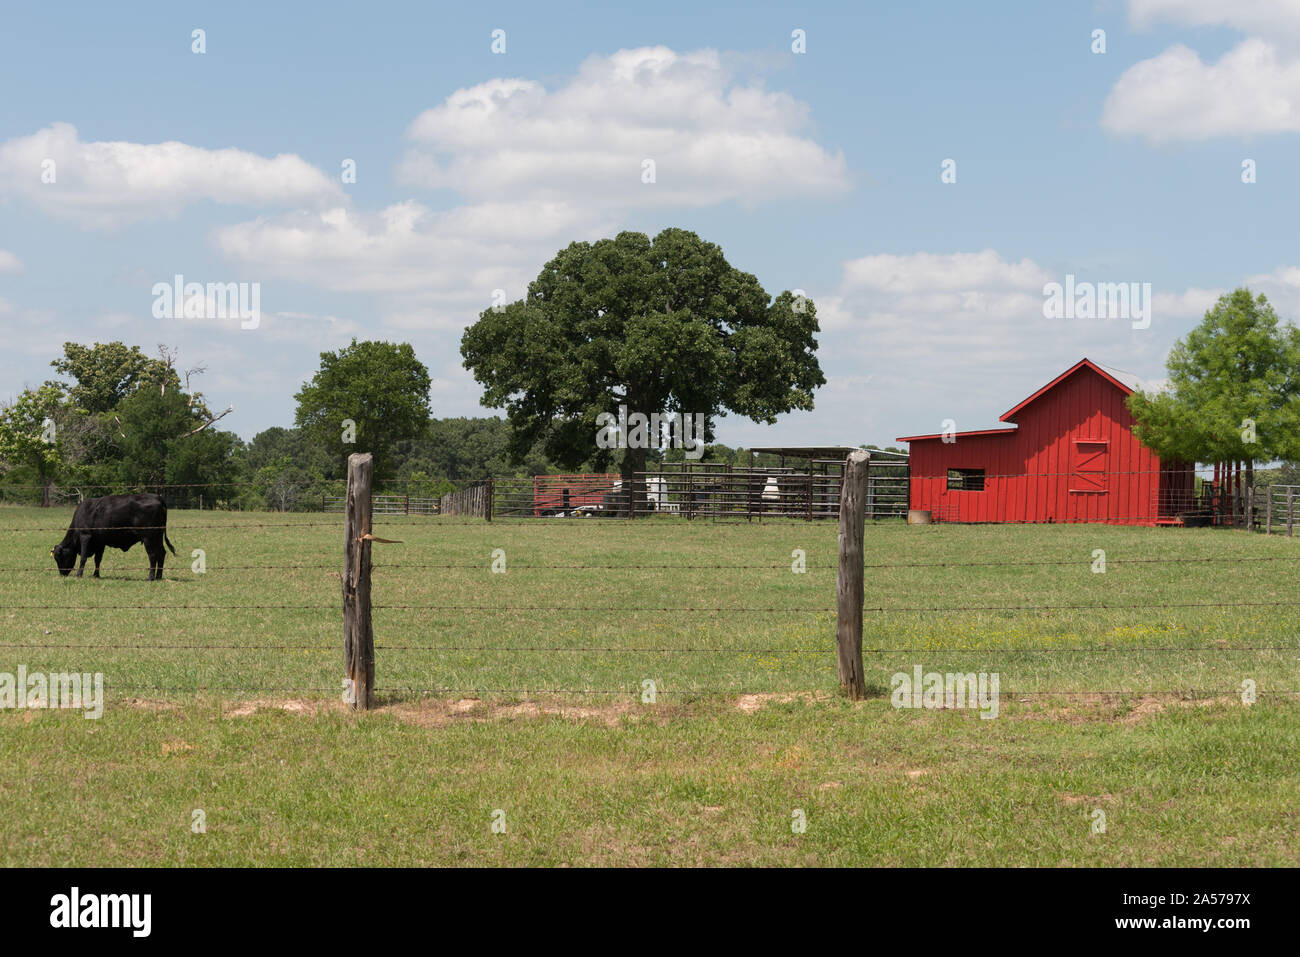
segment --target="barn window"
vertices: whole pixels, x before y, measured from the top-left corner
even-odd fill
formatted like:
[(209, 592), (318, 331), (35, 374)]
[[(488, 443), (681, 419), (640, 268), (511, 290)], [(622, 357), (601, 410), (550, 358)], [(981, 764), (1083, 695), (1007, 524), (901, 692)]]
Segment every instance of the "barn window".
[(947, 474), (947, 488), (951, 490), (984, 491), (985, 469), (948, 469)]

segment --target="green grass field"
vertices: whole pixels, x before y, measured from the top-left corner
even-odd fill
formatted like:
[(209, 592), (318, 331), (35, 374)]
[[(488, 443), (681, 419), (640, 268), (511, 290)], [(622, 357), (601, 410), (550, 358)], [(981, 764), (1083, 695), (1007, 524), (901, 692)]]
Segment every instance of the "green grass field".
[[(340, 516), (172, 511), (168, 533), (178, 550), (162, 583), (147, 583), (143, 549), (107, 554), (101, 580), (59, 578), (49, 555), (71, 511), (2, 509), (0, 670), (103, 672), (109, 691), (101, 720), (68, 711), (0, 710), (0, 843), (6, 864), (761, 864), (1208, 865), (1295, 864), (1300, 741), (1300, 541), (1235, 532), (1083, 526), (867, 526), (865, 648), (870, 700), (850, 703), (837, 693), (834, 645), (835, 524), (555, 520), (496, 523), (377, 516), (376, 534), (402, 543), (373, 546), (378, 711), (357, 717), (341, 704)], [(926, 671), (998, 673), (1000, 716), (983, 721), (975, 710), (894, 710), (889, 677), (919, 665)], [(1240, 699), (1247, 678), (1260, 694), (1251, 707)], [(494, 549), (504, 549), (506, 573), (491, 572)], [(791, 571), (793, 550), (806, 553), (806, 573)], [(191, 571), (192, 550), (203, 550), (206, 573)], [(190, 829), (197, 809), (207, 815), (204, 834)], [(645, 680), (658, 691), (653, 705), (640, 700)], [(1105, 550), (1106, 572), (1093, 572), (1095, 549)]]

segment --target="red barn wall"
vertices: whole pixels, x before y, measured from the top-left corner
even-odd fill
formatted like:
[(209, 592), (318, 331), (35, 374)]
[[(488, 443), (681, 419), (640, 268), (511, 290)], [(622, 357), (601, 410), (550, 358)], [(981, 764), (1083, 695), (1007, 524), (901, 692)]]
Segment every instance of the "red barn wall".
[[(950, 445), (933, 438), (911, 443), (910, 508), (933, 510), (938, 520), (970, 522), (1103, 522), (1125, 524), (1152, 524), (1160, 514), (1175, 515), (1190, 501), (1192, 472), (1179, 465), (1167, 466), (1162, 477), (1160, 459), (1134, 436), (1125, 393), (1086, 365), (1018, 412), (1015, 433), (959, 436)], [(959, 468), (985, 469), (984, 491), (948, 490), (947, 470)]]

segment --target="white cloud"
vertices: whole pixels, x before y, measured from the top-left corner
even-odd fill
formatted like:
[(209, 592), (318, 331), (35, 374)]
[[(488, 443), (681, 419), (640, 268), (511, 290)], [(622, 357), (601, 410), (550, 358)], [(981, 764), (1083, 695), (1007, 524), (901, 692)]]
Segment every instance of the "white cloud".
[(1144, 135), (1149, 141), (1200, 140), (1224, 136), (1300, 132), (1300, 59), (1283, 60), (1274, 44), (1258, 38), (1249, 38), (1226, 53), (1215, 63), (1205, 64), (1196, 52), (1179, 43), (1153, 58), (1137, 63), (1122, 74), (1107, 98), (1101, 121), (1104, 128), (1114, 133)]
[[(204, 200), (230, 205), (297, 207), (340, 201), (342, 188), (328, 176), (294, 154), (280, 154), (270, 159), (234, 148), (211, 150), (172, 141), (156, 144), (81, 141), (74, 125), (55, 123), (32, 134), (0, 142), (0, 197), (21, 196), (51, 214), (94, 228), (113, 227), (133, 220), (174, 216), (185, 207)], [(48, 161), (53, 161), (54, 182), (43, 182), (50, 168)]]
[(17, 275), (23, 273), (23, 266), (19, 259), (12, 253), (4, 249), (0, 249), (0, 275)]
[(1253, 275), (1247, 278), (1243, 284), (1255, 294), (1264, 294), (1281, 319), (1300, 326), (1300, 266), (1280, 266), (1270, 273)]
[[(891, 442), (897, 435), (941, 431), (944, 419), (953, 418), (960, 430), (998, 426), (998, 415), (1085, 356), (1105, 364), (1153, 376), (1161, 375), (1169, 336), (1160, 329), (1168, 318), (1156, 304), (1151, 329), (1134, 329), (1129, 319), (1046, 319), (1043, 311), (1045, 283), (1064, 281), (1064, 276), (1028, 258), (1008, 259), (988, 248), (980, 252), (879, 254), (845, 262), (840, 287), (823, 295), (811, 290), (822, 329), (819, 352), (828, 380), (871, 374), (857, 389), (825, 389), (818, 392), (816, 422), (857, 423), (853, 433), (809, 432), (806, 442), (870, 441)], [(1133, 281), (1138, 276), (1078, 275), (1079, 282)]]
[(1155, 315), (1164, 318), (1200, 320), (1205, 314), (1227, 290), (1221, 289), (1204, 289), (1192, 287), (1177, 293), (1156, 293), (1153, 297), (1153, 311)]
[[(808, 136), (809, 109), (791, 95), (737, 82), (716, 51), (704, 50), (679, 54), (663, 46), (624, 50), (587, 59), (573, 78), (551, 91), (533, 80), (497, 78), (451, 94), (443, 103), (418, 115), (406, 132), (414, 144), (399, 167), (399, 179), (411, 185), (453, 189), (475, 200), (560, 200), (589, 206), (710, 205), (731, 200), (752, 203), (782, 197), (835, 194), (849, 185), (844, 155), (827, 151)], [(656, 182), (642, 183), (643, 160), (655, 162)]]
[[(440, 324), (457, 314), (466, 323), (489, 303), (496, 288), (517, 299), (545, 261), (568, 242), (612, 235), (626, 220), (628, 211), (648, 204), (697, 205), (832, 193), (849, 183), (843, 155), (828, 152), (807, 136), (808, 108), (789, 95), (738, 82), (717, 52), (706, 50), (679, 54), (663, 46), (589, 57), (572, 78), (550, 91), (534, 80), (499, 78), (456, 92), (412, 120), (407, 133), (413, 145), (399, 165), (399, 180), (413, 186), (454, 189), (469, 203), (440, 212), (412, 199), (371, 214), (342, 205), (263, 218), (215, 230), (215, 245), (230, 259), (255, 266), (267, 276), (290, 278), (342, 291), (363, 291), (424, 298), (423, 303), (388, 303), (395, 323), (428, 313), (429, 297), (439, 297)], [(640, 182), (644, 158), (656, 160), (656, 183)]]
[(341, 206), (317, 213), (305, 211), (218, 228), (213, 235), (220, 253), (270, 276), (304, 281), (338, 291), (412, 294), (458, 295), (479, 305), (465, 316), (466, 321), (491, 302), (492, 290), (502, 288), (510, 299), (519, 298), (544, 261), (558, 248), (594, 229), (574, 207), (556, 203), (486, 204), (436, 212), (416, 201), (405, 201), (372, 214)]
[(1024, 259), (1017, 263), (1005, 262), (992, 248), (976, 253), (935, 254), (926, 252), (904, 255), (879, 254), (850, 261), (844, 264), (844, 289), (874, 290), (912, 295), (928, 293), (934, 290), (974, 292), (1012, 287), (1039, 287), (1053, 277), (1031, 260)]
[(1195, 26), (1227, 26), (1247, 34), (1300, 38), (1300, 2), (1294, 0), (1188, 0), (1129, 0), (1129, 19), (1138, 28), (1147, 28), (1159, 22), (1169, 22)]

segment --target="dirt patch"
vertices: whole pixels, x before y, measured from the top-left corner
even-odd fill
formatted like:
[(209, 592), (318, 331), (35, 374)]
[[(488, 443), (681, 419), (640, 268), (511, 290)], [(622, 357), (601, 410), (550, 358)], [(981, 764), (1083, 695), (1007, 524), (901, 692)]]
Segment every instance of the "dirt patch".
[(1094, 807), (1100, 804), (1115, 805), (1117, 800), (1112, 794), (1104, 794), (1096, 796), (1078, 795), (1067, 792), (1062, 792), (1057, 795), (1065, 805), (1075, 805), (1086, 804)]
[(1134, 706), (1120, 721), (1126, 725), (1134, 725), (1153, 715), (1159, 714), (1170, 708), (1200, 708), (1233, 704), (1239, 704), (1239, 699), (1229, 696), (1190, 699), (1173, 697), (1146, 696), (1138, 700)]
[(274, 711), (278, 710), (289, 714), (315, 716), (323, 709), (322, 702), (305, 699), (258, 699), (242, 702), (229, 708), (223, 703), (223, 716), (232, 718), (251, 716), (262, 710)]
[(188, 742), (181, 740), (169, 740), (163, 742), (161, 746), (161, 754), (166, 755), (177, 753), (181, 753), (194, 750), (194, 745)]
[(177, 703), (169, 701), (135, 698), (126, 698), (120, 702), (130, 708), (155, 712), (177, 712), (182, 710), (181, 706)]
[(739, 695), (735, 702), (735, 707), (742, 712), (751, 714), (761, 710), (773, 703), (788, 703), (798, 700), (808, 702), (828, 700), (831, 696), (825, 692), (795, 692), (779, 693), (769, 692), (767, 693), (752, 693)]
[(487, 722), (507, 720), (532, 720), (555, 717), (567, 720), (599, 723), (613, 727), (625, 720), (636, 720), (656, 712), (658, 708), (646, 708), (629, 699), (598, 705), (577, 705), (559, 702), (529, 700), (513, 703), (493, 704), (473, 697), (455, 700), (428, 698), (413, 702), (396, 703), (380, 709), (405, 722), (423, 727), (440, 727), (456, 722)]
[(1098, 721), (1109, 722), (1132, 726), (1172, 708), (1187, 708), (1237, 704), (1240, 700), (1229, 695), (1212, 698), (1187, 698), (1175, 693), (1167, 694), (1104, 695), (1091, 694), (1070, 696), (1059, 703), (1048, 698), (1024, 697), (1016, 699), (1020, 707), (1003, 714), (1012, 720), (1052, 720), (1072, 724), (1081, 724)]

